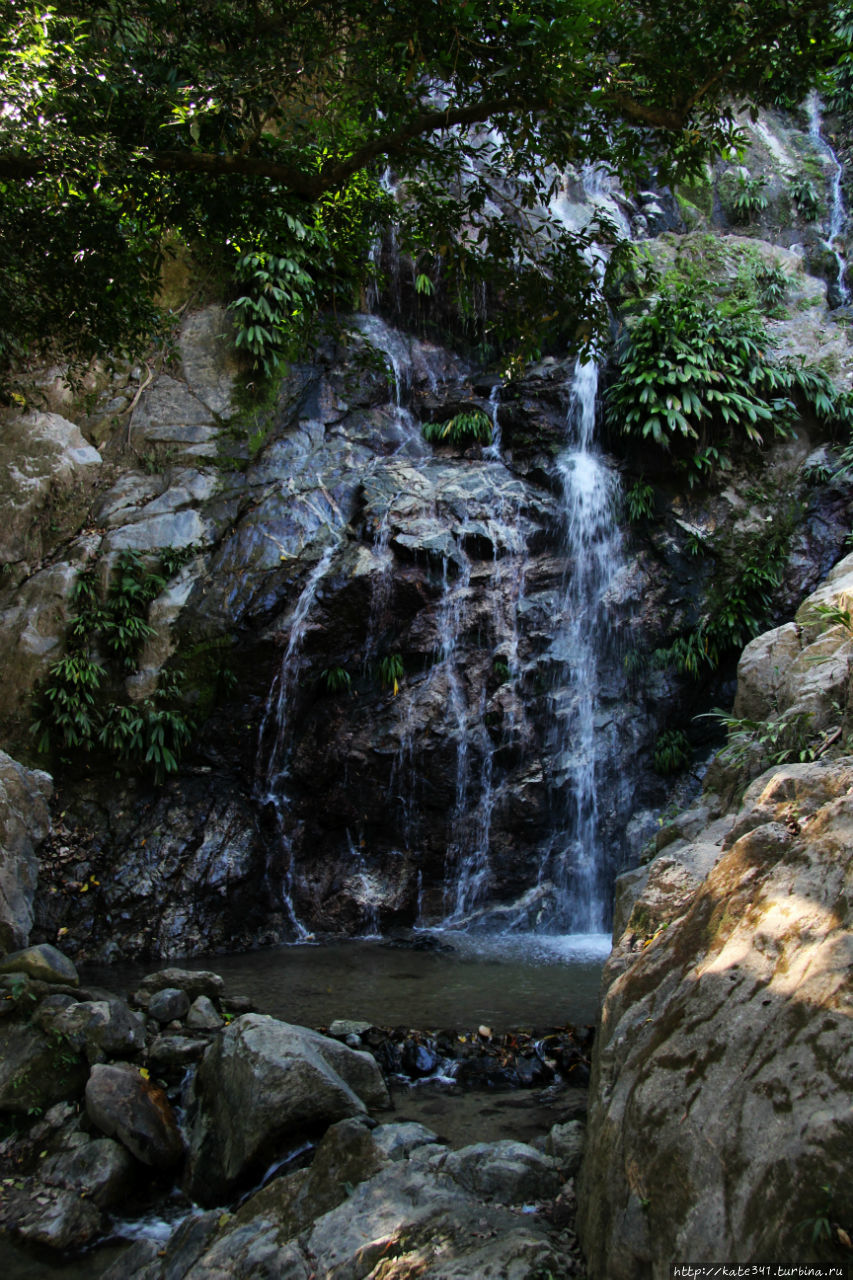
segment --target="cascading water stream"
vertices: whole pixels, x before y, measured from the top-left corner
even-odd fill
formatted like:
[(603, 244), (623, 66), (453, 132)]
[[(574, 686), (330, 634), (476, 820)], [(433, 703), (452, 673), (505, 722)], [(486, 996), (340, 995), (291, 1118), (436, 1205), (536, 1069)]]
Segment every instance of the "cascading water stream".
[(548, 870), (558, 895), (555, 925), (572, 933), (602, 933), (606, 926), (604, 861), (600, 845), (597, 769), (603, 744), (599, 734), (601, 671), (608, 646), (608, 624), (604, 598), (621, 562), (621, 541), (616, 518), (619, 480), (594, 447), (598, 369), (596, 361), (578, 361), (575, 366), (568, 417), (570, 443), (559, 457), (567, 570), (558, 626), (552, 651), (562, 673), (554, 693), (554, 762), (560, 793), (565, 799), (562, 807), (562, 826), (553, 845)]
[(837, 265), (836, 287), (843, 307), (850, 305), (853, 298), (846, 282), (847, 262), (837, 246), (846, 225), (847, 218), (842, 189), (842, 167), (833, 149), (822, 135), (820, 101), (818, 94), (813, 91), (808, 98), (809, 132), (814, 145), (829, 162), (831, 169), (829, 215), (826, 244), (835, 257)]
[(262, 748), (268, 742), (259, 771), (259, 802), (273, 814), (278, 842), (276, 876), (278, 891), (286, 916), (299, 941), (305, 941), (311, 934), (298, 918), (293, 903), (293, 850), (287, 820), (290, 804), (287, 788), (288, 770), (292, 740), (290, 729), (290, 712), (298, 687), (303, 658), (303, 648), (311, 611), (323, 579), (330, 568), (336, 548), (336, 544), (330, 544), (312, 569), (291, 614), (288, 637), (277, 678), (272, 684), (263, 716), (259, 737)]

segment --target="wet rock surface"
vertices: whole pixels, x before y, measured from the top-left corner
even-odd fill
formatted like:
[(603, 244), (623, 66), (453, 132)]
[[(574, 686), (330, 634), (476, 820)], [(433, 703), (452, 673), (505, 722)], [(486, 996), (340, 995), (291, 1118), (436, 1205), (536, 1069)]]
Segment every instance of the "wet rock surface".
[[(3, 732), (28, 752), (31, 691), (63, 651), (77, 573), (93, 564), (104, 583), (122, 547), (153, 559), (165, 546), (194, 552), (148, 608), (149, 636), (126, 688), (137, 702), (155, 696), (174, 670), (184, 673), (186, 709), (200, 726), (185, 765), (157, 792), (143, 777), (114, 780), (104, 761), (62, 772), (54, 831), (43, 849), (35, 940), (63, 939), (75, 954), (108, 960), (236, 949), (313, 934), (351, 935), (446, 919), (493, 928), (539, 928), (562, 920), (573, 882), (570, 852), (559, 843), (575, 785), (571, 743), (558, 744), (573, 714), (571, 676), (554, 624), (576, 565), (568, 555), (559, 457), (566, 444), (574, 360), (548, 357), (503, 387), (455, 355), (371, 316), (356, 317), (283, 380), (276, 401), (246, 424), (235, 406), (235, 376), (222, 309), (214, 307), (186, 315), (178, 339), (179, 363), (153, 378), (115, 439), (95, 412), (81, 418), (84, 431), (100, 438), (99, 486), (74, 535), (0, 591), (0, 660), (9, 674), (0, 703)], [(606, 591), (595, 726), (601, 892), (655, 831), (655, 816), (671, 785), (652, 768), (657, 734), (719, 696), (719, 688), (698, 690), (689, 677), (655, 663), (654, 654), (698, 624), (715, 589), (713, 576), (796, 501), (802, 509), (771, 606), (780, 618), (832, 566), (850, 524), (850, 485), (838, 478), (814, 483), (822, 441), (805, 421), (792, 438), (769, 444), (760, 465), (764, 497), (745, 501), (755, 465), (737, 457), (724, 485), (688, 492), (667, 473), (650, 475), (658, 519), (625, 531), (626, 559)], [(500, 428), (500, 447), (427, 447), (419, 426), (461, 408), (480, 407)], [(786, 254), (798, 298), (824, 316), (820, 290)], [(614, 474), (617, 458), (602, 454), (602, 466)], [(778, 342), (794, 340), (780, 320)]]

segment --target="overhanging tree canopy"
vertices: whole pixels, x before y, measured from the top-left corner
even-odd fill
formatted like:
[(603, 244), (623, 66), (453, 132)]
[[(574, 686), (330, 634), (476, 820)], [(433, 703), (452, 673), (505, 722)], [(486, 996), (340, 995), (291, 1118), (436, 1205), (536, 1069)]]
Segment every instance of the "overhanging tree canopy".
[[(138, 340), (149, 328), (163, 240), (168, 233), (240, 249), (282, 252), (299, 239), (298, 260), (322, 299), (342, 279), (348, 289), (363, 268), (374, 225), (389, 215), (389, 202), (377, 180), (386, 164), (411, 182), (404, 221), (406, 243), (415, 251), (485, 258), (511, 275), (531, 276), (522, 245), (524, 226), (500, 217), (499, 190), (531, 209), (544, 198), (559, 166), (604, 160), (629, 181), (696, 165), (735, 138), (732, 106), (799, 100), (834, 56), (837, 12), (830, 0), (325, 0), (109, 0), (38, 5), (25, 0), (4, 0), (0, 60), (0, 357), (6, 363), (48, 341), (84, 354)], [(582, 292), (582, 274), (572, 254), (562, 288)]]

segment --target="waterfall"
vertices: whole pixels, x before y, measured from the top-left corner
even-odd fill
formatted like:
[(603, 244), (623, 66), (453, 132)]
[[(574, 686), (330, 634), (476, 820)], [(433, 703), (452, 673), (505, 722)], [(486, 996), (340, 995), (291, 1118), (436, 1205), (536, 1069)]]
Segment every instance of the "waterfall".
[(294, 872), (292, 843), (288, 830), (287, 820), (290, 804), (287, 788), (288, 769), (292, 739), (290, 728), (290, 712), (297, 693), (303, 658), (303, 647), (312, 608), (323, 579), (330, 568), (336, 547), (333, 543), (326, 547), (320, 560), (314, 565), (298, 598), (290, 617), (287, 640), (278, 674), (271, 687), (260, 728), (259, 800), (273, 815), (279, 849), (271, 851), (281, 855), (276, 866), (276, 889), (287, 919), (298, 940), (304, 942), (311, 934), (298, 918), (293, 903)]
[(560, 674), (552, 695), (554, 722), (552, 741), (555, 775), (560, 797), (558, 826), (547, 869), (559, 895), (555, 925), (571, 932), (601, 933), (607, 918), (605, 864), (599, 833), (597, 770), (605, 751), (600, 700), (602, 671), (608, 648), (607, 591), (621, 563), (621, 541), (617, 522), (618, 479), (595, 448), (594, 438), (599, 370), (596, 361), (576, 361), (567, 416), (569, 441), (557, 462), (561, 482), (564, 541), (567, 564), (557, 629), (552, 649)]
[(836, 285), (842, 306), (851, 304), (851, 292), (846, 282), (846, 259), (837, 246), (846, 225), (847, 216), (842, 189), (842, 167), (832, 147), (822, 136), (821, 127), (820, 98), (814, 90), (807, 100), (810, 136), (815, 146), (829, 162), (831, 172), (829, 214), (826, 243), (836, 259), (837, 267)]
[(390, 442), (395, 453), (418, 457), (425, 455), (428, 451), (419, 428), (406, 404), (410, 391), (412, 376), (412, 363), (409, 342), (400, 332), (387, 324), (377, 315), (359, 314), (353, 317), (353, 324), (374, 348), (384, 356), (393, 381), (393, 399), (389, 401), (390, 433)]

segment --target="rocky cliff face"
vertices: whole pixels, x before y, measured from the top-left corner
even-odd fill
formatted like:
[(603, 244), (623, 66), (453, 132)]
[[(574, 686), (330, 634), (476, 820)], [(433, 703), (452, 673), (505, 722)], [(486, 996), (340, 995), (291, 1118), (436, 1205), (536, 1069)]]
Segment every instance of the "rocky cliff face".
[[(744, 1265), (774, 1256), (816, 1263), (843, 1262), (853, 1210), (850, 1196), (853, 1064), (850, 1047), (853, 860), (853, 760), (849, 751), (851, 634), (846, 611), (853, 588), (853, 558), (848, 557), (798, 612), (797, 620), (751, 642), (740, 661), (736, 710), (756, 728), (748, 748), (711, 769), (702, 799), (663, 830), (657, 858), (617, 882), (617, 944), (604, 972), (605, 997), (592, 1083), (594, 1101), (581, 1192), (582, 1236), (594, 1278), (667, 1277), (673, 1258), (699, 1265), (736, 1257)], [(773, 728), (795, 715), (803, 733), (800, 743), (774, 741)], [(787, 761), (763, 768), (774, 752)]]
[[(654, 517), (628, 527), (618, 506), (616, 475), (634, 480), (638, 462), (619, 440), (583, 459), (603, 476), (621, 532), (595, 551), (609, 565), (592, 596), (575, 591), (589, 547), (577, 538), (566, 496), (580, 467), (569, 451), (580, 381), (574, 361), (549, 358), (506, 385), (443, 347), (366, 315), (319, 342), (312, 361), (293, 367), (269, 403), (244, 402), (223, 311), (212, 306), (184, 318), (170, 364), (94, 377), (83, 404), (48, 391), (47, 411), (15, 419), (2, 439), (13, 483), (0, 611), (3, 734), (12, 752), (32, 760), (31, 699), (66, 648), (81, 573), (91, 569), (102, 595), (128, 550), (153, 565), (166, 547), (186, 553), (148, 608), (149, 635), (128, 672), (112, 667), (108, 695), (132, 717), (174, 685), (198, 728), (180, 769), (159, 788), (106, 753), (53, 752), (62, 794), (52, 837), (43, 854), (38, 929), (92, 955), (188, 953), (326, 931), (359, 934), (417, 922), (579, 928), (579, 863), (567, 833), (594, 801), (597, 864), (584, 891), (606, 900), (614, 872), (637, 857), (672, 786), (653, 766), (659, 732), (687, 725), (697, 759), (707, 750), (690, 716), (727, 696), (727, 669), (698, 683), (655, 657), (698, 621), (772, 529), (786, 528), (767, 621), (786, 617), (838, 558), (850, 521), (850, 486), (836, 477), (819, 426), (811, 421), (707, 488), (692, 489), (666, 464), (653, 474)], [(778, 349), (833, 362), (841, 381), (849, 376), (846, 339), (828, 317), (825, 286), (804, 271), (802, 255), (771, 247), (759, 221), (714, 258), (717, 272), (734, 282), (753, 250), (790, 276), (788, 301), (776, 321)], [(695, 200), (646, 191), (635, 205), (606, 201), (638, 234), (667, 233), (651, 243), (661, 263), (681, 251), (700, 256), (727, 215), (696, 190)], [(499, 443), (427, 446), (419, 428), (476, 409), (493, 421)], [(572, 628), (579, 619), (594, 629), (581, 681)], [(808, 234), (789, 207), (790, 230)]]

